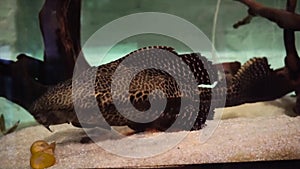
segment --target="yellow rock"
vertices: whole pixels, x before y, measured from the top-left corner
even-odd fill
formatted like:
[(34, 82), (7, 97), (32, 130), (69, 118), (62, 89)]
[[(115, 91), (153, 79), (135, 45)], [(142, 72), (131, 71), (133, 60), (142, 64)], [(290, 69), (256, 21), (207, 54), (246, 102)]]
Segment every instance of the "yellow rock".
[(49, 167), (55, 164), (55, 160), (56, 162), (54, 155), (55, 146), (56, 146), (55, 142), (51, 143), (50, 145), (46, 142), (42, 140), (37, 140), (39, 141), (36, 141), (32, 144), (30, 149), (31, 153), (30, 164), (33, 169), (41, 169)]
[(39, 152), (33, 153), (30, 159), (30, 166), (34, 169), (42, 169), (47, 168), (55, 164), (56, 160), (53, 154), (46, 153), (41, 151), (42, 152)]
[(39, 141), (35, 141), (32, 145), (30, 149), (31, 153), (32, 154), (43, 151), (44, 152), (48, 153), (53, 155), (54, 154), (55, 144), (54, 142), (49, 145), (48, 143), (42, 140), (37, 140)]

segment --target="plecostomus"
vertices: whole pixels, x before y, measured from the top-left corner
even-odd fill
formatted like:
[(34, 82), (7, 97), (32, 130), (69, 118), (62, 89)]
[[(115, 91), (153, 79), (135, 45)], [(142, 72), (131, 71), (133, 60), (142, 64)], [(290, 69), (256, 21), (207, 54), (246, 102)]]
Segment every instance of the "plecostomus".
[[(97, 127), (110, 128), (110, 126), (128, 126), (136, 131), (143, 131), (147, 129), (155, 129), (163, 131), (171, 129), (184, 130), (199, 129), (203, 127), (207, 118), (209, 113), (217, 107), (236, 105), (247, 102), (251, 95), (248, 90), (256, 81), (265, 78), (271, 72), (266, 58), (254, 58), (245, 63), (235, 75), (232, 80), (229, 86), (217, 84), (220, 82), (217, 68), (209, 61), (204, 57), (196, 53), (179, 55), (171, 47), (152, 46), (154, 47), (146, 47), (135, 51), (115, 61), (96, 67), (91, 67), (74, 78), (61, 83), (51, 88), (43, 95), (34, 102), (30, 108), (30, 112), (40, 124), (42, 124), (49, 129), (50, 125), (65, 123), (71, 123), (76, 126), (81, 127)], [(213, 87), (201, 87), (201, 85), (209, 85)], [(213, 86), (214, 82), (218, 85)]]

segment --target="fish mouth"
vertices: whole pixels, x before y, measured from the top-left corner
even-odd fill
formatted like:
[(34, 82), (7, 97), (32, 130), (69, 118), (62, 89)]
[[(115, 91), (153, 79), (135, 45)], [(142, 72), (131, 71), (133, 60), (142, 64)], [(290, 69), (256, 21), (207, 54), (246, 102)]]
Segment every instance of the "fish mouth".
[(57, 116), (57, 112), (58, 113), (60, 112), (53, 111), (49, 111), (45, 114), (44, 114), (40, 112), (35, 114), (34, 117), (38, 123), (42, 125), (48, 130), (51, 132), (54, 132), (50, 129), (50, 125), (54, 125), (66, 123), (69, 122), (64, 118), (59, 118), (61, 117)]
[(42, 114), (38, 113), (39, 114), (34, 115), (35, 120), (40, 124), (44, 126), (48, 131), (53, 132), (50, 128), (50, 124), (49, 124), (47, 119)]

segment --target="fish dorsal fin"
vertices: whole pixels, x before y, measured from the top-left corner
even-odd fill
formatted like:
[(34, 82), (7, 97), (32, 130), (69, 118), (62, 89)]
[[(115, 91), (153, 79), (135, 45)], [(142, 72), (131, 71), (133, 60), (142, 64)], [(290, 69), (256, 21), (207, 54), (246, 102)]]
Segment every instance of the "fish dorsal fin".
[(175, 52), (174, 48), (166, 46), (148, 46), (146, 47), (140, 48), (130, 53), (125, 56), (126, 57), (130, 55), (138, 53), (142, 51), (154, 49), (157, 49), (166, 50), (176, 55), (178, 55), (176, 51)]
[(206, 57), (200, 55), (202, 54), (199, 53), (189, 53), (191, 54), (187, 54), (179, 55), (179, 56), (190, 68), (190, 69), (193, 73), (198, 83), (198, 85), (203, 84), (212, 84), (213, 82), (218, 80), (217, 73), (217, 69), (213, 66), (211, 61), (208, 61)]
[(149, 47), (144, 47), (134, 51), (126, 55), (124, 58), (134, 54), (138, 54), (141, 52), (148, 51), (154, 49), (158, 49), (165, 50), (174, 54), (180, 58), (181, 58), (184, 63), (187, 64), (194, 75), (195, 79), (196, 79), (198, 84), (212, 84), (213, 82), (218, 80), (218, 78), (217, 69), (213, 66), (211, 61), (208, 61), (203, 55), (202, 57), (200, 53), (192, 53), (179, 55), (174, 49), (174, 48), (166, 46), (147, 46)]

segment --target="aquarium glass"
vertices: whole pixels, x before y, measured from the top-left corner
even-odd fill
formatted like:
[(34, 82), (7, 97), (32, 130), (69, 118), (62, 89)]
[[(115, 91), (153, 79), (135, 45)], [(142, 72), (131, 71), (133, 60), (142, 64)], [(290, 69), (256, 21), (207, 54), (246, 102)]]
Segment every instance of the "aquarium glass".
[[(241, 3), (231, 0), (82, 0), (81, 6), (80, 31), (80, 39), (83, 50), (84, 57), (90, 65), (95, 66), (101, 65), (116, 60), (137, 49), (149, 46), (168, 46), (173, 48), (180, 54), (194, 52), (198, 52), (210, 59), (215, 63), (232, 62), (236, 61), (244, 63), (251, 58), (256, 57), (266, 57), (272, 69), (276, 69), (284, 66), (284, 59), (286, 55), (283, 39), (283, 30), (277, 25), (262, 17), (254, 17), (249, 24), (242, 26), (237, 29), (233, 28), (233, 24), (247, 16), (247, 7)], [(0, 61), (17, 61), (18, 54), (25, 54), (40, 61), (44, 61), (44, 44), (39, 22), (39, 13), (45, 1), (43, 0), (0, 0)], [(210, 55), (209, 49), (202, 51), (199, 43), (199, 49), (193, 50), (181, 40), (166, 35), (148, 32), (134, 35), (121, 39), (115, 44), (111, 44), (108, 39), (97, 39), (103, 45), (87, 45), (91, 38), (96, 35), (99, 30), (123, 17), (145, 12), (153, 12), (171, 15), (179, 18), (192, 25), (204, 34), (210, 42), (215, 52), (217, 59)], [(10, 101), (4, 97), (0, 97), (0, 115), (3, 114), (5, 118), (5, 125), (9, 128), (20, 121), (18, 130), (30, 126), (37, 125), (36, 121), (25, 109)], [(285, 9), (286, 5), (286, 0), (255, 0), (271, 8)], [(300, 32), (295, 32), (296, 46), (300, 53)], [(123, 28), (120, 24), (116, 32), (110, 32), (111, 36), (122, 34)], [(192, 32), (183, 34), (186, 39), (191, 39), (198, 36)], [(107, 48), (109, 46), (109, 51), (104, 55), (98, 52)], [(297, 3), (296, 12), (300, 14), (300, 2)], [(9, 84), (1, 87), (8, 91), (11, 90)], [(277, 103), (281, 105), (286, 103), (290, 106), (290, 101), (285, 102)], [(135, 24), (134, 27), (142, 27), (142, 25)], [(177, 28), (170, 26), (168, 29), (172, 30)], [(286, 106), (282, 106), (290, 110), (293, 108)], [(183, 32), (178, 32), (179, 36)]]

